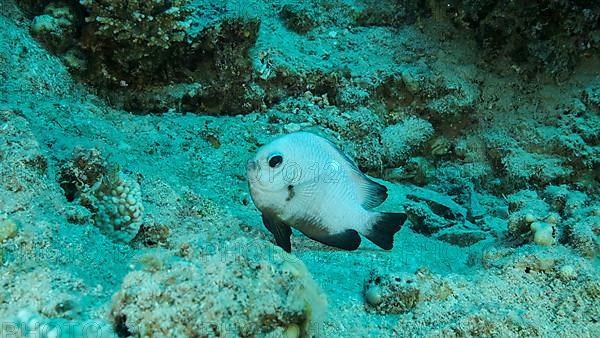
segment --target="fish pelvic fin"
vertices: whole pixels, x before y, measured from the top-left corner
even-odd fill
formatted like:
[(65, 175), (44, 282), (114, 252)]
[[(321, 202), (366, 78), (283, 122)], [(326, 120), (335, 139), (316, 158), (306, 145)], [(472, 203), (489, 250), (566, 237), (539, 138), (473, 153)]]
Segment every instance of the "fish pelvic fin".
[(262, 213), (262, 219), (265, 226), (274, 236), (277, 244), (279, 246), (287, 252), (291, 254), (291, 242), (290, 238), (292, 233), (292, 231), (290, 226), (282, 222), (277, 218), (267, 213)]
[(368, 231), (364, 234), (367, 239), (383, 249), (390, 250), (393, 248), (393, 240), (395, 233), (399, 231), (401, 227), (407, 219), (407, 215), (404, 213), (379, 213), (376, 217), (375, 222)]

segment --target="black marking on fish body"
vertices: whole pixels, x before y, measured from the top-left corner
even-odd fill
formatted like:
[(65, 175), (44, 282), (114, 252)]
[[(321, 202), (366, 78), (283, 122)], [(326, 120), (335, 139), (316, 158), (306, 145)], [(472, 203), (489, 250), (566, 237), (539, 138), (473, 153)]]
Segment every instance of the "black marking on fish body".
[(288, 201), (288, 202), (294, 197), (295, 193), (293, 189), (294, 189), (294, 186), (292, 185), (288, 185), (287, 189), (288, 191), (288, 196), (286, 197), (286, 201)]

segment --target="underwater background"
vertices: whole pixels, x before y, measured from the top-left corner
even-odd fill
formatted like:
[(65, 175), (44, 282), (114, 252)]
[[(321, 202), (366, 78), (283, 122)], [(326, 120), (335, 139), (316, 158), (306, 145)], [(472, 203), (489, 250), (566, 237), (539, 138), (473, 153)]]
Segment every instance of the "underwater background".
[[(530, 1), (462, 0), (231, 0), (0, 0), (0, 337), (600, 337), (600, 1), (551, 0)], [(245, 162), (275, 137), (300, 130), (315, 133), (332, 141), (366, 173), (388, 188), (389, 198), (376, 210), (407, 213), (409, 219), (395, 237), (393, 250), (385, 251), (365, 240), (356, 252), (331, 248), (294, 232), (291, 255), (276, 246), (249, 194)]]

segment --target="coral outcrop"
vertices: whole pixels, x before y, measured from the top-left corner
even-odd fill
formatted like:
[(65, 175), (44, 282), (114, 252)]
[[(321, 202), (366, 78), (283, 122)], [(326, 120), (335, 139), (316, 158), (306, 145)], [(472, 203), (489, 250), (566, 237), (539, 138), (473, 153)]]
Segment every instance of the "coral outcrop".
[(478, 44), (483, 50), (486, 58), (492, 60), (505, 57), (518, 67), (518, 71), (526, 76), (532, 77), (540, 70), (556, 78), (564, 79), (571, 73), (580, 60), (584, 59), (597, 52), (600, 47), (598, 35), (600, 12), (600, 5), (593, 1), (554, 1), (550, 0), (535, 2), (517, 1), (513, 2), (493, 1), (460, 0), (449, 3), (437, 1), (430, 2), (431, 13), (441, 19), (446, 17), (458, 27), (471, 30)]
[(326, 299), (300, 260), (265, 242), (241, 238), (226, 244), (213, 255), (181, 258), (171, 257), (158, 268), (135, 271), (126, 276), (120, 291), (114, 297), (112, 307), (112, 317), (121, 334), (139, 336), (245, 336), (268, 335), (282, 336), (286, 334), (294, 336), (314, 334), (325, 311)]
[[(33, 34), (52, 51), (57, 54), (78, 78), (95, 86), (115, 104), (134, 111), (143, 112), (163, 112), (172, 109), (183, 109), (200, 112), (229, 113), (248, 112), (261, 106), (261, 88), (252, 81), (251, 63), (247, 55), (249, 49), (254, 43), (260, 22), (254, 18), (248, 18), (233, 14), (221, 18), (220, 13), (228, 11), (227, 4), (216, 4), (208, 3), (203, 6), (192, 6), (190, 0), (162, 1), (103, 1), (87, 0), (81, 1), (68, 0), (64, 1), (46, 1), (44, 5), (20, 1), (23, 7), (29, 10), (33, 17), (31, 27)], [(215, 6), (221, 8), (215, 12)]]

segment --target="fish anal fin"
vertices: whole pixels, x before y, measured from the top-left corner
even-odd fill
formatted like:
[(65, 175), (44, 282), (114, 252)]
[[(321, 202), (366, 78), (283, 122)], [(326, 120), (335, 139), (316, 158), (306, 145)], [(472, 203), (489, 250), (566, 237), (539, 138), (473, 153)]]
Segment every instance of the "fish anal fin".
[(305, 234), (310, 238), (328, 246), (334, 247), (345, 250), (351, 251), (355, 250), (360, 246), (361, 240), (360, 236), (357, 231), (350, 229), (341, 232), (332, 234), (324, 233), (314, 234), (316, 233), (309, 234)]
[(267, 213), (262, 213), (262, 219), (265, 226), (274, 236), (277, 244), (279, 246), (287, 252), (290, 253), (291, 251), (291, 243), (290, 239), (292, 232), (291, 227), (281, 221), (277, 218)]

